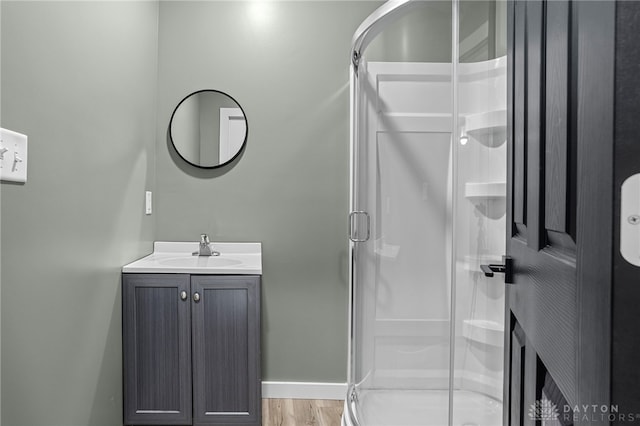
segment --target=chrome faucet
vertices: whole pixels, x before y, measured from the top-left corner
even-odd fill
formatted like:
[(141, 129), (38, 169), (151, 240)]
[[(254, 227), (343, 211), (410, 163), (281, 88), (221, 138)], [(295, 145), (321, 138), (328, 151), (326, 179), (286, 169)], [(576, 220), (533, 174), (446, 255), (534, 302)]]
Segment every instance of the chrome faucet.
[(201, 234), (201, 239), (199, 245), (199, 250), (191, 254), (196, 256), (219, 256), (220, 254), (219, 252), (212, 250), (211, 244), (209, 238), (207, 234)]

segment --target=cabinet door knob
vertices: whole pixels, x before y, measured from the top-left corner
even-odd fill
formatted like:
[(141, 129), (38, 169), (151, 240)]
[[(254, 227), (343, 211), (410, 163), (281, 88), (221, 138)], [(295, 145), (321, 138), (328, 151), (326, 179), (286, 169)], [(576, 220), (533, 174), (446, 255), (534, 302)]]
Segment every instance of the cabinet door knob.
[(180, 294), (180, 296), (181, 300), (185, 301), (186, 300), (188, 296), (187, 297), (187, 293), (186, 291), (182, 291)]
[(195, 292), (197, 293), (194, 293), (193, 298), (194, 302), (196, 302), (196, 303), (200, 301), (200, 297), (199, 293)]

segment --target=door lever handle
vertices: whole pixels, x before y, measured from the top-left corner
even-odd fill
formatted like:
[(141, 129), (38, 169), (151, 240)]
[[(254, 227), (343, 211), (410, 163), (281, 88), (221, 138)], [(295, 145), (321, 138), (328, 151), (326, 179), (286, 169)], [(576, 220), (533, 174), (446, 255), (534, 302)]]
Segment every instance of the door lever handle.
[(491, 264), (487, 265), (480, 265), (480, 267), (482, 271), (486, 277), (492, 277), (494, 276), (494, 272), (503, 273), (504, 273), (506, 268), (505, 269), (504, 265), (498, 264)]
[(494, 277), (494, 273), (505, 273), (504, 282), (508, 284), (513, 284), (513, 259), (509, 256), (502, 256), (503, 264), (497, 264), (479, 265), (482, 271), (486, 277)]

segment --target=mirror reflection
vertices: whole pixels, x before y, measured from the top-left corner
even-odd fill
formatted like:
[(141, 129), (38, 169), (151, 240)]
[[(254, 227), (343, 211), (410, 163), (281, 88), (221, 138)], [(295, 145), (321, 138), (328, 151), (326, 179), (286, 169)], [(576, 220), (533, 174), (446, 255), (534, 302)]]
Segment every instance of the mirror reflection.
[(227, 163), (237, 156), (245, 145), (247, 133), (247, 126), (245, 114), (239, 104), (228, 94), (215, 90), (201, 90), (186, 96), (176, 107), (171, 118), (169, 131), (172, 144), (182, 158), (193, 165), (204, 168), (214, 168)]

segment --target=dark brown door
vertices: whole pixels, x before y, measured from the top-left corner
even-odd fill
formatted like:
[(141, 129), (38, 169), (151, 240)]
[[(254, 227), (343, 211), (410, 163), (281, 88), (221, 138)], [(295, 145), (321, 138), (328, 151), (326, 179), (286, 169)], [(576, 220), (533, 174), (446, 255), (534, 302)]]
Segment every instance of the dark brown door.
[(505, 425), (532, 425), (560, 418), (560, 424), (609, 424), (591, 415), (586, 423), (582, 412), (575, 413), (570, 408), (579, 405), (608, 403), (609, 373), (610, 296), (611, 264), (613, 145), (613, 57), (615, 2), (527, 1), (508, 2), (508, 122), (509, 128), (507, 238), (507, 252), (514, 260), (514, 284), (507, 285), (506, 307), (505, 384)]

